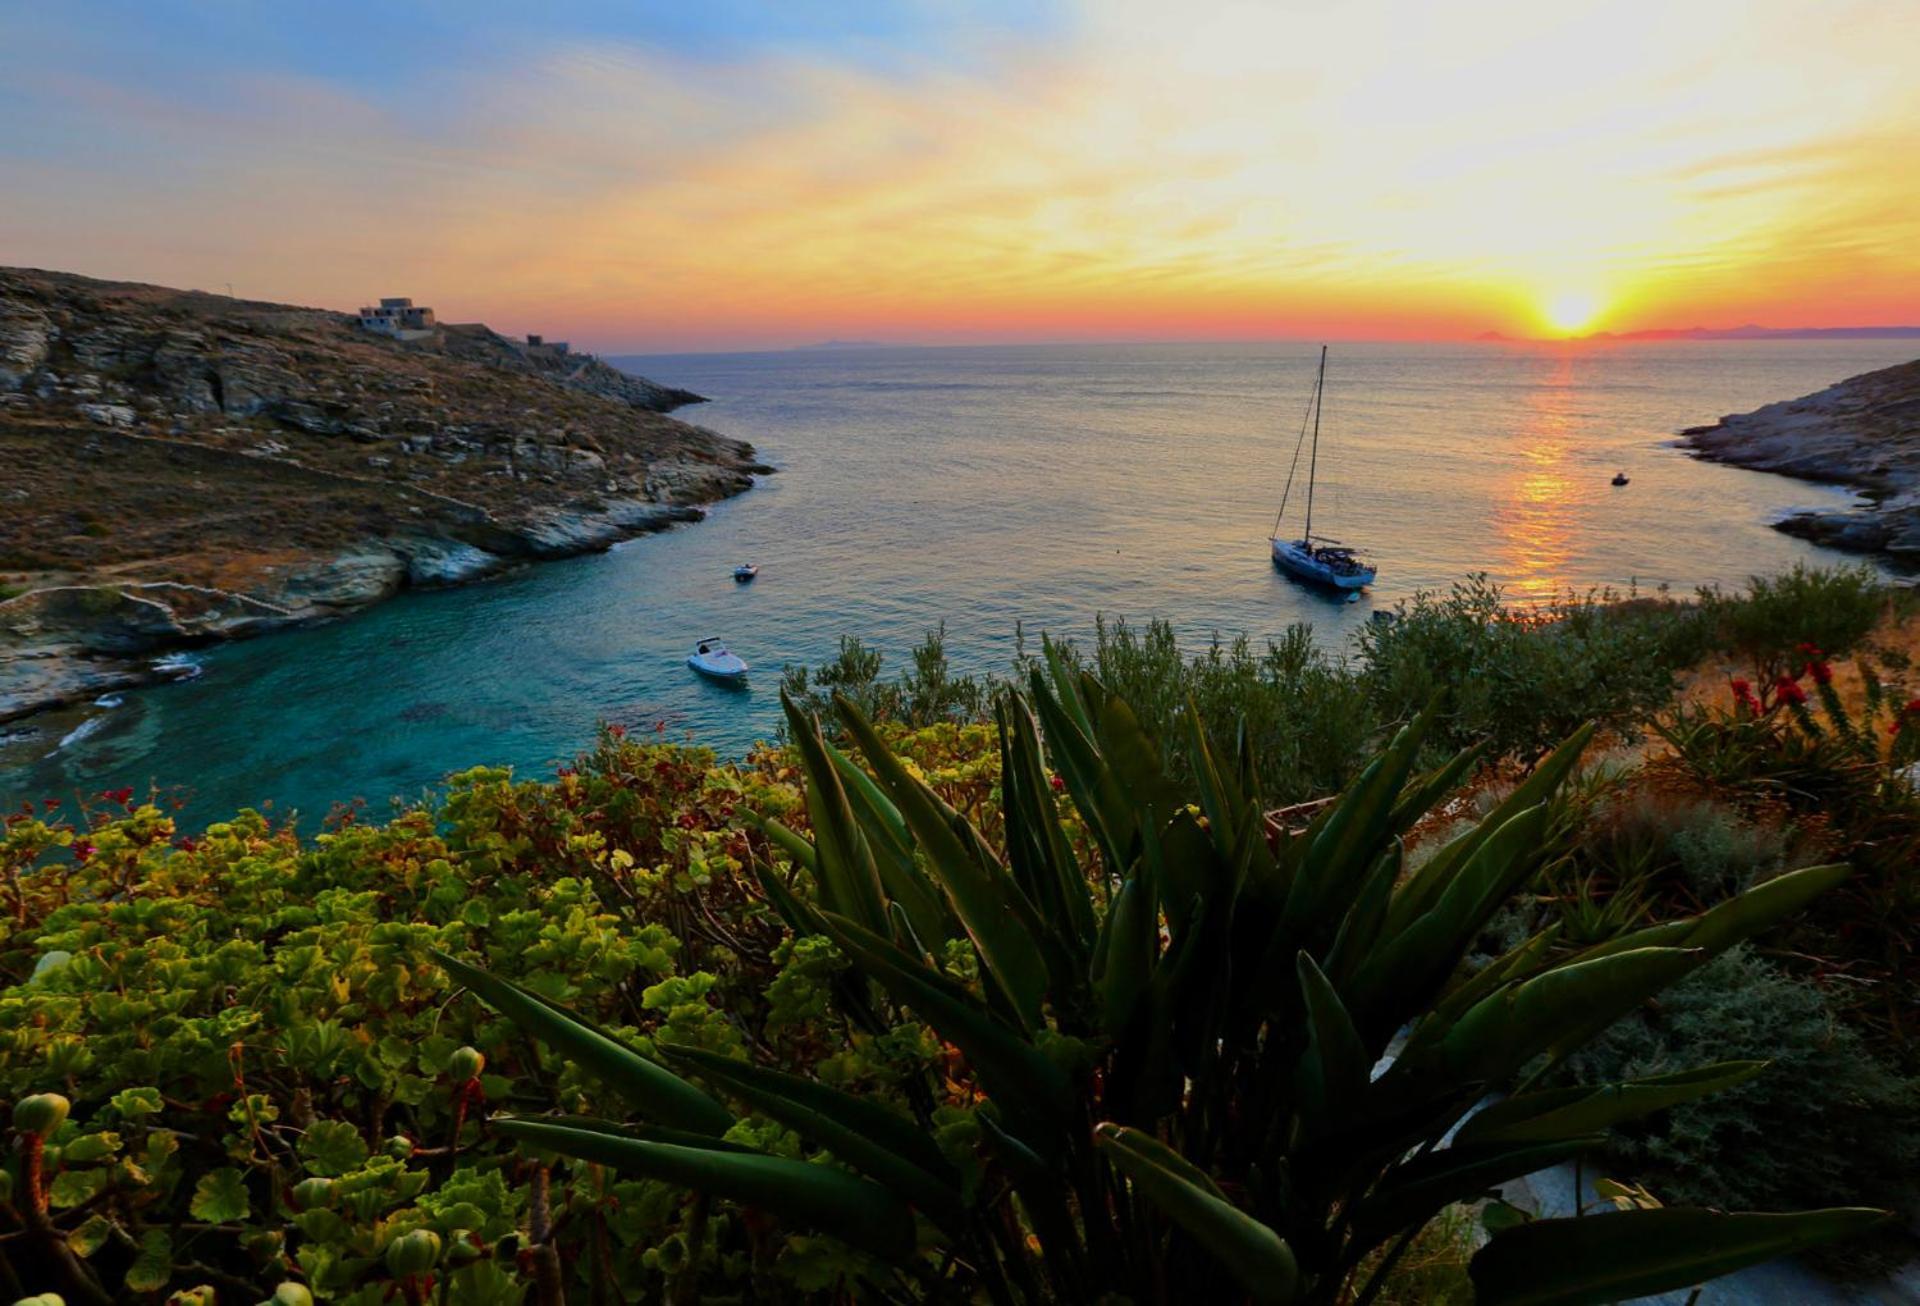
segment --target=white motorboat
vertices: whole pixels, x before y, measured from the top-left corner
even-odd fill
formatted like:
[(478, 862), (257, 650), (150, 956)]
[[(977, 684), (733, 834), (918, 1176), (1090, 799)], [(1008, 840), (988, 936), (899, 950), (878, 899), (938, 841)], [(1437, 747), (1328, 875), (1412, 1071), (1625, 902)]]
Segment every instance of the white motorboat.
[(715, 637), (699, 640), (694, 651), (687, 659), (687, 664), (698, 672), (718, 681), (737, 682), (744, 680), (750, 667), (727, 648), (723, 640)]
[(749, 582), (757, 576), (759, 569), (757, 565), (749, 562), (740, 565), (733, 569), (732, 575), (736, 582)]

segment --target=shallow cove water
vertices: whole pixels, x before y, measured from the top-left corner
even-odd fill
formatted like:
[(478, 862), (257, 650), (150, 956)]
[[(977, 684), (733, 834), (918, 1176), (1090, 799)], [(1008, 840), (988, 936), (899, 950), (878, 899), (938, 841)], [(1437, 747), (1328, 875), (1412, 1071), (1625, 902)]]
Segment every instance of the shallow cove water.
[[(1768, 529), (1784, 510), (1844, 501), (1844, 492), (1695, 461), (1669, 446), (1675, 431), (1912, 357), (1911, 341), (1571, 345), (1334, 345), (1329, 363), (1315, 530), (1370, 549), (1381, 573), (1370, 595), (1354, 605), (1331, 601), (1276, 572), (1266, 546), (1312, 385), (1316, 343), (832, 350), (622, 359), (647, 376), (715, 397), (680, 416), (750, 440), (782, 471), (696, 525), (462, 589), (409, 595), (346, 621), (201, 652), (199, 679), (132, 693), (85, 724), (66, 719), (11, 747), (0, 780), (5, 803), (151, 783), (183, 787), (190, 827), (251, 804), (298, 810), (310, 829), (336, 800), (416, 795), (453, 769), (490, 762), (541, 775), (588, 742), (601, 719), (691, 738), (731, 755), (775, 730), (779, 666), (830, 657), (841, 634), (858, 633), (897, 666), (926, 630), (944, 621), (959, 670), (1005, 670), (1017, 626), (1086, 638), (1096, 616), (1169, 619), (1196, 646), (1216, 631), (1262, 638), (1305, 620), (1336, 648), (1376, 609), (1483, 569), (1523, 600), (1570, 587), (1730, 584), (1810, 558), (1838, 557)], [(704, 681), (683, 662), (698, 637), (722, 635), (756, 670), (744, 689)], [(737, 585), (733, 565), (758, 561), (759, 579)], [(1300, 484), (1285, 526), (1299, 530)]]

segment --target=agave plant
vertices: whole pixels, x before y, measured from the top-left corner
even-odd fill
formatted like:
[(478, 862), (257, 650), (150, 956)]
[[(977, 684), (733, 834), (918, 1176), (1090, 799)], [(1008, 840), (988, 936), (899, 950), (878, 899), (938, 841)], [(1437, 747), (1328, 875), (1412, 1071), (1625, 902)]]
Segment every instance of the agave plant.
[[(889, 1289), (922, 1296), (984, 1294), (996, 1301), (1205, 1300), (1318, 1303), (1371, 1299), (1412, 1237), (1442, 1208), (1594, 1147), (1607, 1127), (1740, 1081), (1762, 1066), (1730, 1062), (1642, 1081), (1569, 1089), (1535, 1087), (1546, 1070), (1625, 1013), (1839, 880), (1844, 867), (1811, 867), (1709, 909), (1577, 952), (1544, 933), (1476, 971), (1464, 961), (1487, 921), (1536, 869), (1548, 799), (1573, 769), (1592, 728), (1570, 737), (1480, 823), (1407, 873), (1402, 836), (1463, 779), (1474, 753), (1415, 773), (1432, 710), (1406, 725), (1348, 789), (1301, 830), (1273, 829), (1257, 805), (1251, 757), (1217, 758), (1193, 712), (1184, 721), (1198, 804), (1184, 802), (1128, 705), (1050, 651), (1027, 691), (999, 697), (1004, 841), (997, 847), (912, 773), (849, 702), (835, 707), (865, 769), (789, 702), (789, 725), (805, 771), (811, 840), (769, 821), (763, 828), (809, 883), (796, 890), (762, 865), (763, 889), (794, 931), (827, 936), (852, 964), (838, 997), (850, 1024), (874, 1030), (912, 1015), (960, 1053), (984, 1102), (977, 1113), (988, 1180), (964, 1190), (954, 1164), (930, 1138), (932, 1087), (898, 1107), (745, 1061), (660, 1042), (658, 1061), (527, 991), (447, 957), (447, 969), (506, 1015), (622, 1092), (644, 1118), (627, 1126), (567, 1117), (498, 1119), (520, 1141), (739, 1202), (905, 1267)], [(1471, 1264), (1482, 1302), (1598, 1303), (1678, 1287), (1860, 1229), (1881, 1213), (1849, 1209), (1774, 1216), (1672, 1208), (1524, 1224), (1495, 1236)], [(840, 1164), (814, 1164), (722, 1141), (744, 1111), (777, 1120)], [(1097, 852), (1078, 860), (1053, 782), (1056, 774)], [(965, 977), (939, 962), (957, 948), (978, 960)]]

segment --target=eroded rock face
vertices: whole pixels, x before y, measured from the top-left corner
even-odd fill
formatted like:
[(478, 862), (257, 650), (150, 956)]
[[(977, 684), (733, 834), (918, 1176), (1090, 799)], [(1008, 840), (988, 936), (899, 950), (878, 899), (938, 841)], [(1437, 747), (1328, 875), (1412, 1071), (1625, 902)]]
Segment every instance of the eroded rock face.
[(48, 355), (53, 333), (53, 325), (47, 314), (32, 304), (0, 295), (0, 391), (19, 391), (28, 377), (42, 367)]
[(1723, 418), (1719, 423), (1682, 431), (1682, 445), (1713, 461), (1853, 488), (1868, 498), (1861, 508), (1795, 514), (1776, 524), (1778, 530), (1852, 552), (1883, 554), (1910, 565), (1920, 565), (1920, 360), (1847, 379), (1816, 393)]
[(408, 586), (458, 584), (527, 561), (604, 548), (631, 535), (698, 518), (701, 504), (750, 488), (761, 472), (750, 445), (661, 414), (700, 397), (618, 371), (592, 357), (532, 350), (480, 326), (445, 327), (417, 340), (397, 341), (363, 331), (349, 315), (152, 287), (0, 267), (0, 586), (120, 595), (0, 605), (0, 714), (115, 680), (101, 665), (155, 649), (340, 614), (381, 600)]

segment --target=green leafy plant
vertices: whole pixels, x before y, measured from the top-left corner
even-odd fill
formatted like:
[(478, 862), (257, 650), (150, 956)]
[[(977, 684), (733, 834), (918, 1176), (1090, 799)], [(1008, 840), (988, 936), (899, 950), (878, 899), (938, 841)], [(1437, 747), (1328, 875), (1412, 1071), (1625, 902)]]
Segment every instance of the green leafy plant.
[[(1844, 867), (1815, 867), (1779, 878), (1692, 917), (1660, 923), (1567, 956), (1539, 935), (1474, 973), (1461, 965), (1482, 928), (1537, 867), (1548, 802), (1593, 732), (1579, 729), (1489, 813), (1403, 879), (1400, 837), (1460, 781), (1472, 750), (1421, 774), (1416, 759), (1438, 713), (1429, 707), (1301, 830), (1273, 828), (1261, 814), (1251, 752), (1220, 757), (1195, 712), (1181, 722), (1199, 803), (1187, 805), (1129, 704), (1049, 649), (1028, 690), (997, 699), (1002, 798), (996, 839), (930, 789), (850, 700), (835, 703), (862, 769), (790, 702), (787, 721), (804, 770), (810, 840), (764, 820), (792, 875), (758, 864), (762, 889), (797, 938), (825, 940), (844, 962), (831, 991), (850, 1043), (897, 1038), (923, 1026), (949, 1050), (944, 1068), (901, 1075), (888, 1093), (844, 1093), (822, 1077), (769, 1068), (741, 1047), (715, 1052), (655, 1035), (645, 1049), (515, 983), (447, 955), (441, 964), (503, 1014), (621, 1094), (643, 1118), (630, 1124), (570, 1115), (498, 1118), (493, 1127), (531, 1147), (602, 1163), (830, 1235), (864, 1256), (862, 1278), (913, 1295), (984, 1293), (996, 1301), (1252, 1297), (1267, 1302), (1371, 1301), (1417, 1233), (1447, 1205), (1598, 1146), (1608, 1128), (1753, 1075), (1755, 1063), (1723, 1063), (1647, 1080), (1567, 1089), (1543, 1087), (1542, 1075), (1650, 997), (1841, 880)], [(1881, 1214), (1855, 1208), (1765, 1217), (1677, 1208), (1580, 1222), (1540, 1220), (1496, 1236), (1471, 1266), (1483, 1302), (1588, 1302), (1675, 1287), (1873, 1225)], [(810, 1150), (767, 1146), (763, 1119)], [(1489, 1092), (1511, 1095), (1473, 1115)]]

